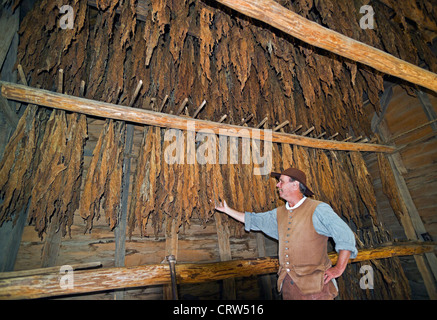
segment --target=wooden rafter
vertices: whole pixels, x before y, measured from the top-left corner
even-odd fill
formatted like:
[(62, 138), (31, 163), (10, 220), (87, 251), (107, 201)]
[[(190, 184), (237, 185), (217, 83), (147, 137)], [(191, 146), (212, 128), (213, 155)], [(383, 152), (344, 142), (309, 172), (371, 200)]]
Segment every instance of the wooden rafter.
[(379, 71), (405, 80), (437, 92), (437, 74), (433, 73), (400, 59), (380, 50), (326, 28), (299, 15), (289, 10), (272, 0), (216, 0), (216, 1), (245, 15), (264, 22), (292, 36), (312, 45), (329, 51), (352, 60), (369, 66)]
[[(14, 278), (0, 277), (0, 299), (25, 299), (84, 293), (135, 287), (167, 284), (171, 282), (168, 264), (158, 264), (124, 268), (108, 268), (95, 270), (74, 272), (74, 286), (71, 288), (60, 286), (59, 273), (54, 273), (43, 275), (18, 277)], [(277, 258), (256, 258), (252, 259), (237, 260), (209, 263), (202, 263), (176, 264), (177, 283), (197, 283), (227, 279), (235, 277), (246, 277), (277, 272), (279, 265)], [(417, 243), (411, 242), (360, 250), (356, 258), (348, 261), (349, 263), (400, 256), (421, 254), (432, 251), (435, 247), (435, 243)], [(334, 265), (338, 257), (336, 253), (330, 253), (329, 257)]]
[(257, 139), (281, 143), (293, 144), (307, 147), (334, 150), (353, 151), (385, 152), (390, 153), (395, 151), (394, 147), (384, 145), (360, 143), (350, 143), (341, 141), (317, 139), (298, 135), (279, 132), (274, 132), (247, 127), (226, 124), (217, 122), (195, 119), (136, 108), (132, 108), (63, 94), (16, 84), (5, 82), (0, 82), (1, 88), (1, 94), (7, 99), (75, 112), (100, 117), (119, 120), (148, 125), (185, 130), (192, 130), (197, 131), (208, 130), (217, 134), (228, 136)]

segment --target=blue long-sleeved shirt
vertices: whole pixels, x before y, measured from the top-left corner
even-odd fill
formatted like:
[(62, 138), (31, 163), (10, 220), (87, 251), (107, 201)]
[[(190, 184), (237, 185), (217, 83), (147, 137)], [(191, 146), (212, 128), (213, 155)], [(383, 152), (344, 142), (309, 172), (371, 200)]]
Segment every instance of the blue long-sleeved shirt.
[[(335, 245), (335, 249), (338, 253), (341, 250), (346, 250), (351, 251), (351, 259), (355, 258), (358, 252), (356, 246), (354, 234), (347, 224), (334, 212), (330, 205), (321, 202), (315, 209), (312, 219), (315, 230), (318, 234), (333, 238)], [(277, 220), (277, 211), (275, 207), (273, 210), (261, 213), (245, 212), (245, 231), (261, 231), (267, 235), (275, 239), (279, 239)]]

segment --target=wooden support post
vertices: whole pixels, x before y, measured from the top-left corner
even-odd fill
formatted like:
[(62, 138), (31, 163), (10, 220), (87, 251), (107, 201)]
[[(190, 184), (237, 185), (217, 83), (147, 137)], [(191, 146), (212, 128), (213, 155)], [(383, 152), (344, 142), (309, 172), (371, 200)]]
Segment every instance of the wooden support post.
[(312, 45), (329, 51), (352, 60), (369, 66), (377, 70), (419, 85), (437, 92), (437, 75), (380, 50), (345, 36), (339, 33), (326, 28), (301, 16), (278, 3), (272, 0), (216, 0), (216, 1), (237, 11), (245, 15), (262, 21), (292, 36)]
[[(166, 223), (171, 223), (171, 225), (168, 232), (166, 232), (165, 249), (166, 250), (164, 258), (168, 256), (173, 256), (177, 262), (178, 256), (178, 234), (177, 219), (172, 220), (168, 219)], [(172, 289), (171, 282), (169, 282), (164, 284), (163, 289), (163, 300), (173, 300), (173, 294)], [(165, 258), (162, 263), (168, 266), (168, 262)], [(168, 271), (169, 278), (170, 280), (170, 268)]]
[(56, 216), (52, 216), (52, 220), (50, 222), (46, 236), (42, 252), (41, 263), (41, 268), (52, 267), (56, 265), (57, 258), (59, 254), (59, 251), (61, 243), (61, 233), (58, 228), (59, 224), (59, 218)]
[[(216, 212), (214, 216), (215, 220), (216, 227), (218, 239), (219, 253), (221, 261), (230, 261), (232, 258), (229, 238), (230, 234), (228, 225), (228, 221), (223, 221), (222, 213)], [(236, 300), (236, 293), (235, 278), (230, 278), (223, 280), (223, 294), (222, 299), (227, 300)]]
[[(59, 229), (59, 216), (53, 215), (50, 222), (46, 236), (45, 241), (43, 248), (41, 260), (41, 268), (51, 267), (55, 266), (59, 252), (62, 240), (62, 235)], [(63, 94), (63, 69), (59, 69), (58, 76), (58, 84), (57, 89), (58, 93)]]
[[(127, 122), (126, 129), (123, 164), (122, 171), (123, 172), (122, 179), (122, 186), (120, 211), (118, 217), (118, 223), (114, 230), (115, 240), (115, 267), (125, 267), (125, 246), (126, 234), (128, 205), (129, 189), (130, 185), (131, 159), (130, 154), (132, 150), (134, 133), (134, 125)], [(137, 97), (142, 86), (142, 80), (140, 80), (133, 94), (129, 103), (129, 107), (132, 107)], [(124, 291), (116, 291), (114, 297), (116, 300), (120, 300), (124, 299)]]
[(318, 139), (310, 138), (297, 135), (278, 132), (271, 132), (267, 135), (265, 131), (253, 128), (232, 125), (215, 122), (165, 114), (143, 109), (126, 107), (52, 92), (45, 90), (32, 88), (12, 83), (0, 82), (2, 95), (8, 99), (37, 104), (48, 107), (61, 109), (101, 117), (163, 127), (185, 130), (189, 127), (197, 131), (208, 129), (217, 134), (245, 138), (251, 138), (256, 136), (255, 131), (259, 134), (259, 139), (280, 143), (294, 144), (308, 147), (334, 150), (355, 151), (384, 152), (391, 152), (396, 151), (394, 147), (372, 144), (348, 143), (339, 141)]
[[(74, 288), (66, 288), (59, 285), (59, 273), (4, 279), (0, 279), (0, 299), (27, 299), (58, 296), (68, 294), (75, 294), (136, 287), (167, 284), (171, 281), (170, 277), (169, 264), (149, 265), (125, 268), (107, 268), (103, 269), (78, 271), (74, 273)], [(278, 258), (256, 258), (212, 263), (186, 264), (176, 264), (176, 275), (179, 283), (197, 283), (221, 280), (236, 277), (246, 277), (277, 272), (279, 265)], [(356, 258), (348, 263), (408, 255), (417, 255), (433, 251), (436, 245), (432, 243), (413, 243), (400, 243), (374, 248), (360, 250)], [(337, 253), (329, 253), (332, 264), (336, 263), (338, 257)]]
[[(272, 300), (272, 285), (270, 279), (270, 275), (266, 274), (268, 275), (262, 275), (261, 278), (261, 285), (262, 289), (263, 297), (266, 300)], [(257, 232), (256, 235), (256, 240), (258, 251), (258, 257), (263, 258), (267, 256), (266, 251), (265, 241), (265, 237), (262, 232)]]

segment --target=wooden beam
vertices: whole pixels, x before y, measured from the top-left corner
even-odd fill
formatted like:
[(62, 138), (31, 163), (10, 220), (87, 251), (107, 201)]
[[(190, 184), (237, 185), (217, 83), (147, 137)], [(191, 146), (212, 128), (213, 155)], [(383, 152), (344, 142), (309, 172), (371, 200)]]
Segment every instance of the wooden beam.
[[(60, 266), (53, 267), (41, 268), (26, 270), (16, 271), (4, 272), (0, 272), (0, 279), (15, 278), (20, 277), (40, 275), (47, 274), (52, 274), (60, 271)], [(99, 268), (103, 266), (101, 262), (88, 262), (90, 263), (75, 264), (69, 266), (74, 270), (79, 270)]]
[(437, 74), (433, 73), (407, 62), (393, 56), (387, 53), (326, 28), (316, 23), (306, 19), (292, 11), (289, 10), (272, 0), (216, 0), (216, 1), (245, 15), (264, 22), (290, 35), (316, 47), (324, 49), (349, 59), (369, 66), (379, 71), (405, 80), (437, 92)]
[[(110, 268), (95, 270), (74, 272), (74, 284), (71, 289), (60, 286), (60, 277), (59, 273), (4, 279), (0, 279), (0, 299), (24, 299), (59, 296), (59, 295), (76, 294), (118, 289), (167, 284), (171, 282), (168, 264), (159, 264), (125, 268)], [(176, 272), (178, 283), (197, 283), (220, 280), (236, 277), (246, 277), (277, 272), (279, 265), (278, 258), (255, 258), (253, 259), (236, 260), (221, 262), (194, 264), (176, 264)], [(348, 263), (399, 256), (416, 255), (434, 251), (436, 243), (421, 243), (407, 242), (387, 245), (377, 248), (359, 250), (357, 257)], [(329, 256), (334, 265), (337, 260), (337, 253), (330, 253)]]
[(389, 152), (395, 152), (395, 147), (374, 144), (352, 143), (347, 143), (339, 141), (317, 139), (291, 134), (261, 130), (253, 128), (233, 125), (166, 114), (138, 108), (133, 108), (66, 95), (49, 91), (6, 82), (0, 82), (2, 95), (8, 99), (54, 108), (100, 117), (113, 119), (161, 127), (185, 130), (189, 129), (197, 131), (205, 130), (209, 130), (217, 134), (237, 137), (257, 139), (257, 135), (259, 132), (259, 139), (280, 143), (294, 144), (307, 147), (324, 149), (350, 151)]

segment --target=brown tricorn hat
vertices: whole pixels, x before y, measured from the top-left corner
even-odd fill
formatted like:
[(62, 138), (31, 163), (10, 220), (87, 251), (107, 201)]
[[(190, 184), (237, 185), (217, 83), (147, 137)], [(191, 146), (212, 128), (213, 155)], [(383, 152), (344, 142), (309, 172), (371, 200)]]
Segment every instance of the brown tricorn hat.
[(282, 175), (285, 175), (290, 177), (298, 181), (303, 184), (306, 188), (304, 195), (309, 197), (315, 194), (308, 188), (306, 181), (306, 177), (305, 173), (298, 169), (293, 168), (289, 168), (280, 173), (273, 172), (269, 174), (273, 177), (278, 178)]

